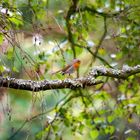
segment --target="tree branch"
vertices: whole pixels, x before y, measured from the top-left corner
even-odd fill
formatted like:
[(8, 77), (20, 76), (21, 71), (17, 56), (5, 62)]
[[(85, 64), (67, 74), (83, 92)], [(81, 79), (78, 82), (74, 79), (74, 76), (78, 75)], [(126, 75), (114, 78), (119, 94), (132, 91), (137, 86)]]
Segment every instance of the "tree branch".
[(89, 74), (91, 77), (105, 76), (110, 77), (121, 79), (127, 79), (129, 76), (134, 75), (138, 73), (140, 73), (140, 65), (137, 65), (133, 67), (129, 67), (128, 65), (124, 65), (122, 69), (122, 70), (117, 69), (107, 68), (103, 66), (98, 66), (93, 68)]
[(76, 12), (78, 0), (77, 0), (73, 1), (73, 2), (69, 9), (67, 13), (66, 20), (66, 24), (68, 35), (68, 39), (71, 44), (71, 48), (73, 52), (73, 57), (76, 58), (76, 53), (73, 43), (74, 45), (73, 35), (71, 29), (72, 31), (71, 26), (70, 19), (71, 15), (72, 15)]
[(38, 91), (45, 90), (62, 89), (68, 88), (70, 89), (83, 88), (89, 86), (97, 85), (103, 83), (103, 82), (104, 81), (95, 79), (100, 76), (113, 77), (113, 78), (124, 79), (124, 80), (128, 78), (129, 76), (134, 75), (138, 73), (140, 73), (140, 65), (134, 66), (135, 67), (130, 67), (125, 65), (121, 70), (117, 69), (107, 68), (103, 66), (100, 66), (94, 67), (88, 75), (84, 77), (72, 79), (58, 80), (52, 80), (36, 81), (28, 80), (18, 79), (7, 77), (6, 78), (1, 76), (0, 77), (0, 86), (2, 87), (6, 87), (16, 89), (26, 90), (31, 91), (37, 92)]
[(91, 86), (96, 85), (104, 82), (100, 80), (96, 80), (93, 78), (85, 77), (74, 79), (57, 80), (54, 80), (50, 81), (52, 80), (36, 81), (29, 80), (17, 79), (8, 77), (4, 78), (5, 77), (0, 77), (0, 86), (2, 87), (6, 87), (16, 89), (18, 89), (31, 91), (38, 92), (36, 91), (46, 90), (57, 89), (68, 88), (73, 89), (78, 88), (82, 88), (86, 86)]

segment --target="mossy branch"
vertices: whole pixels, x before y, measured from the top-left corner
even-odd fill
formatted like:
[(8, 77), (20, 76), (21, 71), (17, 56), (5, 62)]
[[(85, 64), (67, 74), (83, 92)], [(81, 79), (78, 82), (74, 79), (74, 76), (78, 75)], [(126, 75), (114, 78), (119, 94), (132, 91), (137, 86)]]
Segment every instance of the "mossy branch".
[(102, 80), (98, 80), (97, 77), (102, 76), (102, 77), (106, 76), (107, 77), (111, 77), (121, 79), (127, 79), (129, 76), (134, 75), (138, 73), (140, 73), (140, 65), (138, 65), (133, 67), (125, 66), (120, 70), (118, 69), (107, 68), (103, 66), (98, 66), (93, 68), (87, 76), (79, 78), (72, 79), (58, 80), (50, 80), (36, 81), (28, 80), (18, 79), (7, 77), (6, 78), (1, 76), (0, 79), (0, 86), (9, 88), (25, 90), (37, 92), (38, 91), (58, 89), (63, 89), (67, 88), (71, 89), (82, 88), (90, 86), (98, 85), (104, 82)]

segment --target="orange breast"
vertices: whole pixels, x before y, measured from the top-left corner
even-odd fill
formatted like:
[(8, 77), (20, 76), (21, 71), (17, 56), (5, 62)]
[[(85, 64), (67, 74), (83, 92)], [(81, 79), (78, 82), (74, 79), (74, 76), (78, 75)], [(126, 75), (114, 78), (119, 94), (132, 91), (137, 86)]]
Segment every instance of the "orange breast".
[(74, 62), (74, 68), (77, 69), (79, 68), (80, 64), (80, 62), (76, 62), (75, 64)]

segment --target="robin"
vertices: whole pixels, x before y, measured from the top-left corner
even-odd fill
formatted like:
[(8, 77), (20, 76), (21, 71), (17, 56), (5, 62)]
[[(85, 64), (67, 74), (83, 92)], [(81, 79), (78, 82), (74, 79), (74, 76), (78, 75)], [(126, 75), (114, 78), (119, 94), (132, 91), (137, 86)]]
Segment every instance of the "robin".
[(60, 72), (63, 74), (61, 75), (69, 74), (69, 75), (73, 73), (79, 68), (81, 61), (78, 59), (73, 59), (71, 63), (65, 67), (64, 68), (52, 73), (52, 74), (56, 74), (56, 73)]

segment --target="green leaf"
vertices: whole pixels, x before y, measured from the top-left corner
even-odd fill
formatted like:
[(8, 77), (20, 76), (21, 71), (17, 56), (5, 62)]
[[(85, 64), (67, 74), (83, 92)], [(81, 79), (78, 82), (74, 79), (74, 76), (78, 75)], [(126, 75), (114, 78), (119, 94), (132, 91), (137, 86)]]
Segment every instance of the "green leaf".
[(98, 137), (99, 133), (97, 130), (92, 130), (90, 133), (91, 138), (94, 139)]
[(2, 44), (3, 40), (3, 36), (4, 35), (0, 34), (0, 46)]
[(3, 65), (0, 65), (0, 71), (1, 73), (5, 71), (3, 70), (5, 70)]
[(112, 115), (110, 116), (108, 116), (107, 119), (110, 124), (114, 119), (114, 116)]
[(53, 125), (53, 130), (56, 132), (58, 132), (59, 128), (57, 125)]
[(82, 124), (80, 124), (79, 129), (79, 130), (82, 134), (83, 128), (84, 130), (84, 125)]
[(13, 72), (19, 72), (19, 70), (15, 67), (12, 68)]
[(98, 124), (105, 122), (105, 118), (103, 117), (96, 117), (94, 120), (95, 123)]
[(10, 21), (13, 22), (18, 28), (18, 26), (23, 24), (23, 22), (21, 18), (22, 17), (18, 17), (14, 18), (16, 17), (12, 17), (8, 19), (12, 20)]
[(105, 129), (105, 133), (107, 134), (111, 134), (115, 131), (115, 127), (113, 126), (107, 126)]
[(7, 53), (7, 59), (11, 60), (13, 57), (13, 48), (10, 48)]
[(133, 137), (129, 137), (125, 140), (137, 140)]

